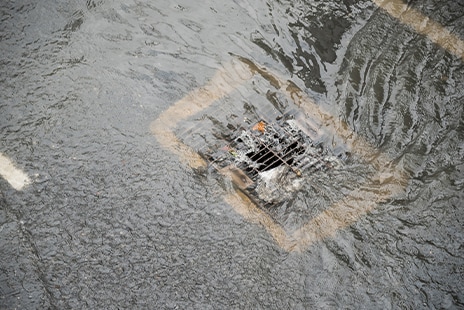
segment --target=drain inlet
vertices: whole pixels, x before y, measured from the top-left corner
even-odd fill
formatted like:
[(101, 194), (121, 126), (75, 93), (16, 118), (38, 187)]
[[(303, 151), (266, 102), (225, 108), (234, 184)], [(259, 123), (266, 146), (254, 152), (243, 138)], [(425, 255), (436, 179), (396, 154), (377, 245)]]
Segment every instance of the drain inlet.
[(215, 152), (210, 149), (199, 153), (208, 161), (223, 175), (228, 176), (236, 186), (247, 194), (250, 198), (261, 206), (266, 207), (274, 206), (284, 201), (301, 187), (301, 180), (298, 179), (317, 170), (333, 168), (341, 164), (340, 160), (331, 154), (320, 145), (314, 143), (311, 139), (298, 125), (293, 119), (281, 117), (272, 123), (262, 120), (249, 128), (238, 128), (228, 139), (227, 144), (218, 147)]

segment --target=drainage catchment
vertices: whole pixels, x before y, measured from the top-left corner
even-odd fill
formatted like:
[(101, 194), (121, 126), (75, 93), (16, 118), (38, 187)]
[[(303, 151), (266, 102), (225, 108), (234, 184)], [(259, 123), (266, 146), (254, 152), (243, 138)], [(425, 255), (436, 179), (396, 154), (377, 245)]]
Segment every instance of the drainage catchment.
[(330, 169), (339, 167), (342, 163), (340, 159), (332, 154), (319, 143), (310, 138), (310, 133), (296, 120), (290, 115), (283, 115), (272, 122), (261, 120), (247, 127), (235, 128), (221, 140), (227, 142), (215, 148), (206, 148), (199, 152), (218, 172), (229, 177), (236, 186), (258, 205), (265, 208), (274, 207), (292, 198), (301, 187), (305, 177), (317, 171)]
[[(263, 225), (279, 246), (288, 251), (303, 250), (315, 242), (334, 235), (337, 231), (350, 225), (381, 203), (402, 192), (407, 183), (407, 174), (386, 155), (381, 153), (350, 129), (347, 124), (333, 116), (315, 103), (295, 83), (283, 79), (266, 68), (260, 68), (250, 60), (239, 57), (239, 62), (233, 62), (217, 72), (213, 79), (203, 87), (194, 90), (165, 111), (151, 125), (151, 129), (162, 146), (177, 156), (191, 167), (202, 172), (208, 162), (208, 172), (216, 170), (220, 173), (207, 173), (212, 176), (220, 175), (228, 177), (218, 180), (227, 188), (223, 198), (236, 211), (251, 221)], [(230, 179), (234, 186), (231, 191), (230, 182), (222, 183), (223, 179)]]

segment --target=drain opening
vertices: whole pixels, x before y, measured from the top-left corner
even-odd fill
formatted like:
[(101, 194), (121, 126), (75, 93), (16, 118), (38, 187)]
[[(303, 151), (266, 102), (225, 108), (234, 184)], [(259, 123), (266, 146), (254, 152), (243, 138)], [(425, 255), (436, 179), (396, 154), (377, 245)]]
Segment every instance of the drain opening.
[(295, 192), (299, 190), (305, 177), (316, 171), (338, 167), (341, 163), (340, 159), (326, 151), (322, 145), (314, 142), (294, 119), (281, 117), (272, 123), (262, 120), (246, 129), (242, 127), (234, 130), (226, 139), (225, 143), (214, 148), (208, 148), (200, 153), (210, 164), (222, 174), (230, 177), (235, 185), (261, 207), (273, 207), (293, 197)]

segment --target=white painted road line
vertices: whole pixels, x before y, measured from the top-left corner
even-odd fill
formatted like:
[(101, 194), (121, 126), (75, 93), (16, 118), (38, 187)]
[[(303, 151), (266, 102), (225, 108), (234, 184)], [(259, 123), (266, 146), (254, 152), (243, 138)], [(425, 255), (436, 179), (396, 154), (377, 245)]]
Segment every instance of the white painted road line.
[(22, 171), (14, 166), (13, 162), (8, 158), (1, 153), (0, 154), (0, 174), (13, 188), (17, 190), (21, 190), (30, 183), (29, 177)]

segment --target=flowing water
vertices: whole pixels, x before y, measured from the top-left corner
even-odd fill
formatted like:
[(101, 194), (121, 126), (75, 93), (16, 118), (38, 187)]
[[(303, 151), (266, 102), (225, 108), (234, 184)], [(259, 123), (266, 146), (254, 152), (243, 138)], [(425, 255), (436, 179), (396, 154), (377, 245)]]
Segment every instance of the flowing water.
[[(460, 45), (464, 39), (464, 2), (453, 0), (408, 1), (407, 6), (425, 18), (420, 32), (370, 1), (335, 0), (331, 1), (301, 0), (115, 1), (5, 1), (0, 6), (0, 153), (9, 158), (30, 177), (32, 183), (18, 191), (0, 177), (0, 309), (119, 309), (123, 308), (176, 309), (452, 309), (464, 308), (464, 86), (464, 55), (436, 42), (427, 35), (427, 26), (434, 22), (449, 30)], [(312, 109), (300, 107), (308, 116), (315, 106), (331, 117), (331, 124), (338, 124), (388, 160), (379, 162), (401, 169), (402, 180), (385, 177), (382, 184), (401, 184), (401, 189), (384, 196), (364, 196), (346, 199), (352, 205), (371, 205), (356, 216), (332, 221), (346, 223), (293, 251), (282, 246), (263, 221), (252, 221), (223, 198), (233, 191), (230, 184), (211, 170), (193, 169), (181, 159), (184, 150), (174, 143), (174, 154), (149, 127), (164, 114), (167, 123), (183, 113), (224, 126), (219, 110), (171, 109), (179, 102), (215, 80), (219, 71), (224, 74), (221, 95), (209, 99), (228, 107), (239, 106), (252, 115), (266, 103), (295, 104), (275, 86), (277, 77), (298, 89), (297, 95), (310, 97), (314, 104)], [(374, 194), (375, 183), (368, 182), (378, 168), (367, 154), (364, 162), (347, 159), (344, 170), (334, 175), (320, 172), (303, 186), (298, 202), (273, 212), (283, 230), (295, 230), (307, 220), (297, 215), (313, 209), (323, 213), (325, 204), (340, 201), (358, 186)], [(244, 61), (262, 77), (228, 78), (227, 65)], [(292, 237), (307, 238), (304, 228)]]

